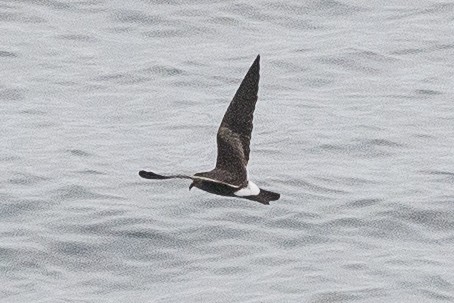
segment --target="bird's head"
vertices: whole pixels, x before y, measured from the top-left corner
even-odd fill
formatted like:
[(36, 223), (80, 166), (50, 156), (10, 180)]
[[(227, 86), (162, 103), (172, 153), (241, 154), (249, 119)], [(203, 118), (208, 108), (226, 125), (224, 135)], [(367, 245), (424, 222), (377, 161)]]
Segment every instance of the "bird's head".
[(200, 188), (200, 187), (202, 183), (200, 180), (192, 180), (194, 181), (190, 184), (189, 189), (190, 190), (193, 188), (191, 187), (195, 187)]

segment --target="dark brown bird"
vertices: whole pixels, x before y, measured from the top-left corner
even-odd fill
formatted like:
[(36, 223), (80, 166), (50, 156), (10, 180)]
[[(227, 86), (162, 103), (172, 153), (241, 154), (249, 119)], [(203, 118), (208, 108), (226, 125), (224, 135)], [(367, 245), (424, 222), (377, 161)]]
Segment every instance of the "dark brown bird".
[(243, 198), (259, 202), (265, 204), (280, 198), (280, 194), (265, 190), (260, 188), (254, 183), (248, 179), (247, 172), (247, 165), (249, 160), (251, 135), (253, 127), (253, 115), (258, 97), (258, 91), (260, 62), (260, 55), (258, 55), (241, 83), (226, 112), (217, 133), (217, 159), (215, 168), (210, 171), (197, 173), (192, 176), (184, 175), (172, 175), (164, 176), (152, 172), (140, 171), (139, 175), (144, 178), (151, 179), (170, 179), (174, 178), (191, 179), (190, 189), (194, 186), (207, 192), (219, 195)]

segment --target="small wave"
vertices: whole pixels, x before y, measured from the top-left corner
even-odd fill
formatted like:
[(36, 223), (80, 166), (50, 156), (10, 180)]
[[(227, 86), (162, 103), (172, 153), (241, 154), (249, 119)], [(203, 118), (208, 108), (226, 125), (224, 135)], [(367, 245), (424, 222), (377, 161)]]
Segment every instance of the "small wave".
[(405, 206), (402, 206), (389, 213), (389, 215), (403, 222), (407, 222), (416, 224), (423, 227), (447, 232), (452, 230), (454, 226), (454, 212), (444, 211), (445, 210), (425, 209), (418, 209), (414, 207)]
[(58, 40), (59, 39), (73, 41), (79, 42), (83, 42), (94, 43), (99, 42), (99, 38), (98, 40), (96, 37), (83, 34), (63, 34), (65, 35), (60, 35), (56, 36)]
[(71, 149), (67, 151), (72, 155), (79, 157), (89, 157), (93, 155), (89, 153), (79, 149)]
[(0, 89), (0, 100), (9, 101), (16, 101), (23, 100), (24, 98), (24, 90), (20, 89), (12, 88), (8, 88), (4, 89)]
[(9, 58), (17, 58), (19, 55), (17, 53), (8, 51), (4, 51), (0, 50), (0, 57)]
[(54, 191), (54, 195), (59, 199), (65, 200), (82, 199), (91, 199), (95, 200), (100, 199), (113, 199), (117, 200), (124, 199), (120, 197), (112, 195), (96, 193), (90, 190), (86, 187), (78, 185), (69, 185), (65, 186), (61, 186), (58, 190)]
[(16, 177), (8, 179), (9, 184), (19, 185), (23, 185), (30, 186), (35, 185), (43, 181), (50, 180), (47, 178), (27, 173), (18, 173)]

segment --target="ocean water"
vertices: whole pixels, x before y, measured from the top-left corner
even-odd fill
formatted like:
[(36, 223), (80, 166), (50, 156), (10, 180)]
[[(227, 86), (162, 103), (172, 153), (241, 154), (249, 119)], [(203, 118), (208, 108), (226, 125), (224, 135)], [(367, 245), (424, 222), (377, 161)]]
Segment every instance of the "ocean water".
[[(253, 1), (164, 0), (122, 1), (0, 0), (0, 302), (448, 302), (454, 302), (454, 6), (450, 1), (257, 0)], [(181, 180), (155, 182), (139, 178), (137, 171), (193, 173), (213, 168), (216, 155), (215, 132), (240, 82), (257, 54), (261, 54), (261, 80), (251, 147), (250, 176), (261, 187), (281, 193), (281, 199), (267, 206), (245, 200), (215, 196), (195, 189), (188, 191), (189, 182)]]

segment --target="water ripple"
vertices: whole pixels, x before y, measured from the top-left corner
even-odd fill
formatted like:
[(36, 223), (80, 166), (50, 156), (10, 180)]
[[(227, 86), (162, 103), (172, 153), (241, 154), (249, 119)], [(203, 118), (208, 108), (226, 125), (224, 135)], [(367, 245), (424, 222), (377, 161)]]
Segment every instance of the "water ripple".
[[(26, 0), (0, 2), (1, 43), (0, 54), (2, 73), (0, 88), (2, 139), (0, 146), (0, 277), (2, 302), (325, 302), (453, 302), (454, 285), (452, 249), (454, 242), (453, 135), (452, 38), (453, 4), (437, 0), (387, 5), (336, 0), (290, 1), (225, 1), (191, 0), (101, 1)], [(216, 159), (216, 129), (248, 66), (259, 52), (261, 56), (260, 91), (255, 115), (248, 174), (259, 186), (281, 193), (281, 199), (266, 207), (249, 201), (212, 195), (195, 189), (188, 192), (189, 180), (141, 180), (136, 171), (147, 168), (165, 173), (191, 173), (211, 169)]]

